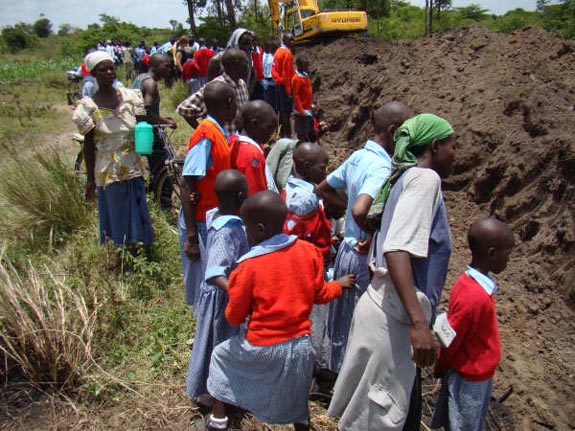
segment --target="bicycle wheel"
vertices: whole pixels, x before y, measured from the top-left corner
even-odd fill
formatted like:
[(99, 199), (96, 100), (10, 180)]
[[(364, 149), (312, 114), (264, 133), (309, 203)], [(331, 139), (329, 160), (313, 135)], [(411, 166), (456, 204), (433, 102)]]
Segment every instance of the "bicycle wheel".
[(161, 209), (173, 215), (176, 221), (181, 206), (180, 193), (180, 185), (178, 179), (173, 179), (169, 172), (167, 167), (164, 167), (156, 177), (153, 191), (155, 200), (159, 203)]

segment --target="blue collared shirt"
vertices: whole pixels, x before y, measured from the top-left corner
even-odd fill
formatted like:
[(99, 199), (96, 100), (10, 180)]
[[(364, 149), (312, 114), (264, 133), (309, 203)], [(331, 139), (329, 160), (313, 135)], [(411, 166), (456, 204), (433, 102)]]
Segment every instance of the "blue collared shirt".
[(494, 280), (489, 276), (482, 273), (469, 265), (468, 265), (466, 269), (466, 274), (475, 281), (491, 296), (498, 291), (498, 287)]
[[(205, 138), (194, 145), (188, 152), (185, 159), (182, 174), (184, 176), (195, 176), (200, 178), (204, 177), (207, 171), (213, 164), (213, 159), (211, 155), (211, 147), (212, 143), (209, 139)], [(211, 120), (219, 129), (223, 133), (227, 140), (229, 135), (226, 129), (221, 126), (214, 118), (208, 115), (207, 119)]]
[(282, 249), (287, 247), (292, 244), (297, 240), (297, 236), (293, 235), (282, 234), (277, 234), (253, 246), (250, 251), (243, 255), (238, 261), (238, 263), (251, 258), (275, 252)]
[(360, 194), (366, 194), (374, 198), (380, 190), (385, 180), (391, 171), (391, 157), (381, 145), (369, 139), (363, 148), (355, 152), (339, 167), (327, 177), (327, 183), (332, 187), (336, 189), (347, 189), (348, 197), (348, 203), (344, 228), (344, 240), (354, 247), (358, 241), (367, 239), (368, 234), (361, 229), (354, 220), (351, 210), (354, 202)]

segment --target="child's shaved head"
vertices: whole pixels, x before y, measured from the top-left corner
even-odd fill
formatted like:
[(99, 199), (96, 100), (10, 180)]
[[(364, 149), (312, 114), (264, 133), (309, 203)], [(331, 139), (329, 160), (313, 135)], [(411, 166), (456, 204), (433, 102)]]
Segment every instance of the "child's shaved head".
[(468, 232), (468, 240), (469, 246), (473, 254), (479, 253), (483, 250), (486, 250), (490, 247), (494, 247), (499, 248), (513, 246), (514, 242), (513, 233), (509, 227), (504, 223), (493, 217), (489, 217), (487, 218), (479, 219), (472, 224)]
[(328, 156), (325, 150), (317, 143), (305, 142), (298, 145), (293, 154), (293, 159), (296, 173), (306, 181), (318, 184), (320, 182), (325, 178), (328, 161)]
[(478, 219), (471, 226), (468, 231), (468, 241), (470, 249), (472, 253), (472, 265), (486, 273), (490, 271), (496, 274), (504, 270), (507, 264), (511, 250), (515, 246), (513, 233), (507, 225), (493, 217)]
[(204, 102), (206, 106), (206, 109), (209, 113), (215, 111), (223, 105), (225, 106), (230, 103), (230, 99), (235, 99), (235, 94), (233, 89), (228, 85), (223, 82), (219, 81), (213, 81), (206, 84), (203, 94), (204, 98)]
[(385, 104), (381, 107), (373, 112), (372, 121), (375, 133), (378, 134), (384, 133), (388, 130), (390, 126), (395, 126), (395, 128), (399, 128), (405, 121), (415, 115), (414, 110), (401, 101), (393, 101)]
[(241, 208), (241, 215), (244, 221), (248, 235), (253, 243), (258, 243), (277, 234), (282, 233), (284, 224), (287, 214), (287, 208), (285, 203), (278, 193), (266, 190), (254, 194), (247, 199), (243, 204)]
[(240, 172), (234, 169), (230, 169), (222, 171), (216, 176), (214, 188), (219, 202), (233, 202), (237, 200), (238, 196), (247, 196), (248, 190), (248, 184), (245, 176)]
[(277, 129), (278, 124), (277, 119), (277, 115), (273, 107), (266, 102), (261, 100), (248, 101), (243, 105), (240, 114), (241, 117), (240, 122), (242, 127), (248, 136), (260, 144), (264, 144), (268, 142)]

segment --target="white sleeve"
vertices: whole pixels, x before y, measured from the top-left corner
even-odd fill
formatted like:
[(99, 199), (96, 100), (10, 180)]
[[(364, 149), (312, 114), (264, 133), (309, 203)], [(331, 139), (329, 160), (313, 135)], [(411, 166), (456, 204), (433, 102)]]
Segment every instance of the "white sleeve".
[(403, 188), (393, 214), (392, 219), (383, 246), (383, 253), (394, 251), (405, 251), (415, 257), (423, 258), (427, 257), (429, 240), (434, 217), (442, 197), (441, 192), (441, 179), (432, 169), (413, 168), (404, 174)]

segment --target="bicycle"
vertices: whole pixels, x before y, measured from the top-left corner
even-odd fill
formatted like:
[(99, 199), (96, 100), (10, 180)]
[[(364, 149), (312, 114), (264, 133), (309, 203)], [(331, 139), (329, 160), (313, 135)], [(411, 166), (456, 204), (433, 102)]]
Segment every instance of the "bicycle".
[(173, 127), (167, 124), (156, 124), (154, 129), (158, 138), (162, 144), (166, 157), (165, 164), (157, 169), (157, 172), (153, 172), (153, 181), (151, 186), (154, 198), (160, 205), (163, 210), (168, 211), (173, 215), (176, 221), (181, 205), (181, 190), (182, 182), (181, 177), (184, 163), (184, 159), (178, 158), (170, 135), (165, 129)]
[(68, 82), (68, 90), (66, 96), (68, 105), (73, 106), (80, 100), (82, 92), (81, 81), (82, 83), (82, 77), (77, 75), (76, 70), (66, 70), (66, 75)]

